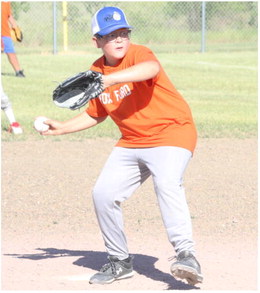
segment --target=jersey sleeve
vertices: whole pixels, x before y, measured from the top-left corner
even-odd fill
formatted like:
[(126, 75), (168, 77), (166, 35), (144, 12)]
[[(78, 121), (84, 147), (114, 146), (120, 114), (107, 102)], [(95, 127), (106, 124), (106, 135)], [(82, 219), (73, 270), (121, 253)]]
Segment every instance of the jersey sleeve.
[(99, 117), (104, 117), (108, 116), (108, 115), (105, 109), (102, 105), (98, 97), (97, 98), (90, 100), (88, 104), (88, 108), (86, 110), (87, 114), (91, 116), (92, 117), (98, 118)]
[(135, 64), (148, 61), (155, 61), (159, 62), (158, 60), (152, 51), (148, 48), (144, 46), (138, 46), (136, 51), (134, 55), (134, 62)]
[[(157, 58), (151, 50), (145, 46), (139, 45), (135, 51), (135, 53), (133, 56), (134, 60), (132, 65), (148, 61), (155, 61), (159, 63), (160, 67), (161, 67), (160, 63)], [(150, 86), (158, 79), (159, 73), (152, 79), (145, 82)]]

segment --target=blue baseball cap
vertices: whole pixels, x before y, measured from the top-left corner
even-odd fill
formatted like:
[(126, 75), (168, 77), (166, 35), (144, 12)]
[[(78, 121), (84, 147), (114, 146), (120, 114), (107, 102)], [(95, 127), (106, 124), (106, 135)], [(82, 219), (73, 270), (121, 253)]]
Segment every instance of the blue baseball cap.
[(132, 28), (128, 23), (126, 19), (126, 17), (123, 11), (117, 7), (105, 7), (103, 8), (102, 8), (96, 12), (92, 19), (92, 33), (93, 35), (98, 34), (102, 36), (106, 35), (116, 30), (123, 28)]

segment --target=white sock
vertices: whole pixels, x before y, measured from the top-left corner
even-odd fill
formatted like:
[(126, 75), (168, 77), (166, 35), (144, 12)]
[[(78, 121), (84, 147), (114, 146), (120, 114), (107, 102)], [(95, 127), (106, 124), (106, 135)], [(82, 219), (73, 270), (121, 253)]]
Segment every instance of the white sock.
[(12, 108), (11, 107), (4, 110), (4, 111), (6, 115), (8, 120), (9, 120), (10, 124), (15, 123), (13, 122), (17, 122), (16, 121)]

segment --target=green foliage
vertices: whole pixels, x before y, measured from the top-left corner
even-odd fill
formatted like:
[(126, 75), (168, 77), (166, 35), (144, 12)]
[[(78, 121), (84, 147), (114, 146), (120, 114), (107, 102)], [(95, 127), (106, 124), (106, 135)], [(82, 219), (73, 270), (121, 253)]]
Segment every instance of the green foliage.
[[(167, 54), (154, 51), (170, 78), (189, 104), (193, 113), (200, 137), (256, 137), (257, 133), (257, 52), (208, 53), (204, 54), (189, 53)], [(85, 109), (76, 112), (56, 107), (52, 101), (52, 92), (59, 82), (76, 73), (88, 69), (95, 59), (100, 56), (98, 51), (91, 51), (91, 53), (68, 55), (19, 55), (19, 60), (25, 70), (26, 78), (18, 78), (14, 77), (12, 69), (5, 56), (2, 57), (2, 80), (4, 89), (11, 101), (17, 119), (22, 125), (24, 129), (24, 134), (20, 136), (11, 135), (5, 131), (8, 126), (4, 113), (2, 117), (2, 140), (44, 139), (35, 132), (32, 125), (35, 117), (43, 115), (53, 119), (62, 120), (69, 119)], [(119, 138), (120, 134), (117, 126), (108, 118), (105, 122), (91, 129), (70, 135), (50, 138), (54, 140), (81, 140), (85, 138), (106, 137)]]
[(16, 20), (19, 20), (19, 16), (22, 11), (26, 13), (29, 11), (30, 7), (30, 6), (29, 2), (11, 2), (11, 6), (12, 12), (13, 15)]
[(207, 8), (207, 19), (209, 23), (208, 27), (210, 27), (210, 23), (212, 19), (215, 19), (219, 17), (222, 19), (222, 23), (231, 23), (233, 28), (241, 28), (247, 25), (251, 27), (257, 27), (257, 8), (258, 2), (232, 2), (228, 1), (221, 3), (211, 2), (207, 2), (206, 6)]
[[(164, 53), (168, 48), (168, 53), (181, 51), (190, 52), (200, 52), (201, 40), (201, 14), (201, 2), (191, 1), (118, 1), (114, 2), (96, 1), (68, 1), (68, 14), (67, 18), (68, 28), (68, 50), (85, 51), (85, 47), (91, 45), (91, 19), (95, 12), (103, 6), (118, 6), (124, 10), (130, 24), (134, 27), (133, 34), (133, 41), (147, 45), (161, 45)], [(224, 1), (216, 2), (206, 1), (206, 51), (229, 50), (257, 50), (257, 13), (258, 3), (243, 1)], [(18, 45), (20, 52), (45, 53), (52, 52), (54, 35), (53, 28), (54, 17), (53, 12), (54, 3), (56, 8), (56, 24), (57, 31), (56, 35), (58, 52), (63, 51), (63, 26), (62, 1), (41, 1), (19, 2), (14, 1), (12, 5), (14, 13), (23, 32), (24, 36), (23, 42)]]
[(201, 21), (200, 17), (197, 16), (201, 14), (201, 2), (167, 2), (165, 11), (168, 16), (172, 19), (176, 21), (184, 16), (185, 18), (185, 22), (187, 23), (189, 31), (200, 31), (201, 29)]

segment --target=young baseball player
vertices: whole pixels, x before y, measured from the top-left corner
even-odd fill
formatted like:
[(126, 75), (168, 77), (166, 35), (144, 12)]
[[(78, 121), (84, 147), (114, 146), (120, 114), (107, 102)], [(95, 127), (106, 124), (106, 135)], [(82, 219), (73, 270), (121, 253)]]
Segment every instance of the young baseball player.
[(14, 18), (11, 11), (11, 3), (7, 1), (2, 1), (1, 4), (1, 51), (5, 53), (6, 53), (9, 62), (13, 68), (15, 72), (15, 76), (18, 77), (25, 77), (23, 70), (20, 67), (20, 65), (16, 54), (11, 36), (10, 27), (12, 28), (16, 28), (17, 26), (16, 20)]
[(8, 131), (9, 132), (15, 134), (22, 134), (23, 132), (23, 131), (20, 125), (16, 120), (12, 106), (10, 100), (7, 95), (4, 91), (2, 85), (3, 84), (0, 84), (1, 98), (1, 108), (4, 112), (10, 124)]
[(100, 271), (90, 278), (90, 283), (103, 284), (110, 283), (116, 280), (133, 276), (133, 259), (129, 254), (126, 237), (124, 233), (121, 203), (130, 197), (133, 193), (148, 177), (152, 176), (164, 224), (170, 241), (176, 253), (176, 260), (171, 266), (171, 272), (175, 277), (185, 279), (192, 285), (203, 281), (200, 266), (195, 257), (191, 220), (182, 183), (184, 172), (192, 156), (196, 144), (197, 134), (189, 106), (168, 78), (161, 65), (151, 50), (143, 46), (130, 43), (131, 26), (127, 22), (124, 12), (116, 7), (105, 7), (96, 12), (92, 20), (93, 41), (96, 47), (102, 49), (103, 55), (93, 63), (91, 69), (102, 73), (105, 90), (99, 97), (90, 101), (87, 110), (73, 118), (64, 122), (49, 120), (45, 122), (51, 127), (42, 135), (57, 135), (70, 133), (90, 128), (104, 121), (109, 115), (120, 129), (122, 135), (112, 151), (93, 189), (93, 197), (96, 213), (108, 255), (109, 262), (102, 267)]

